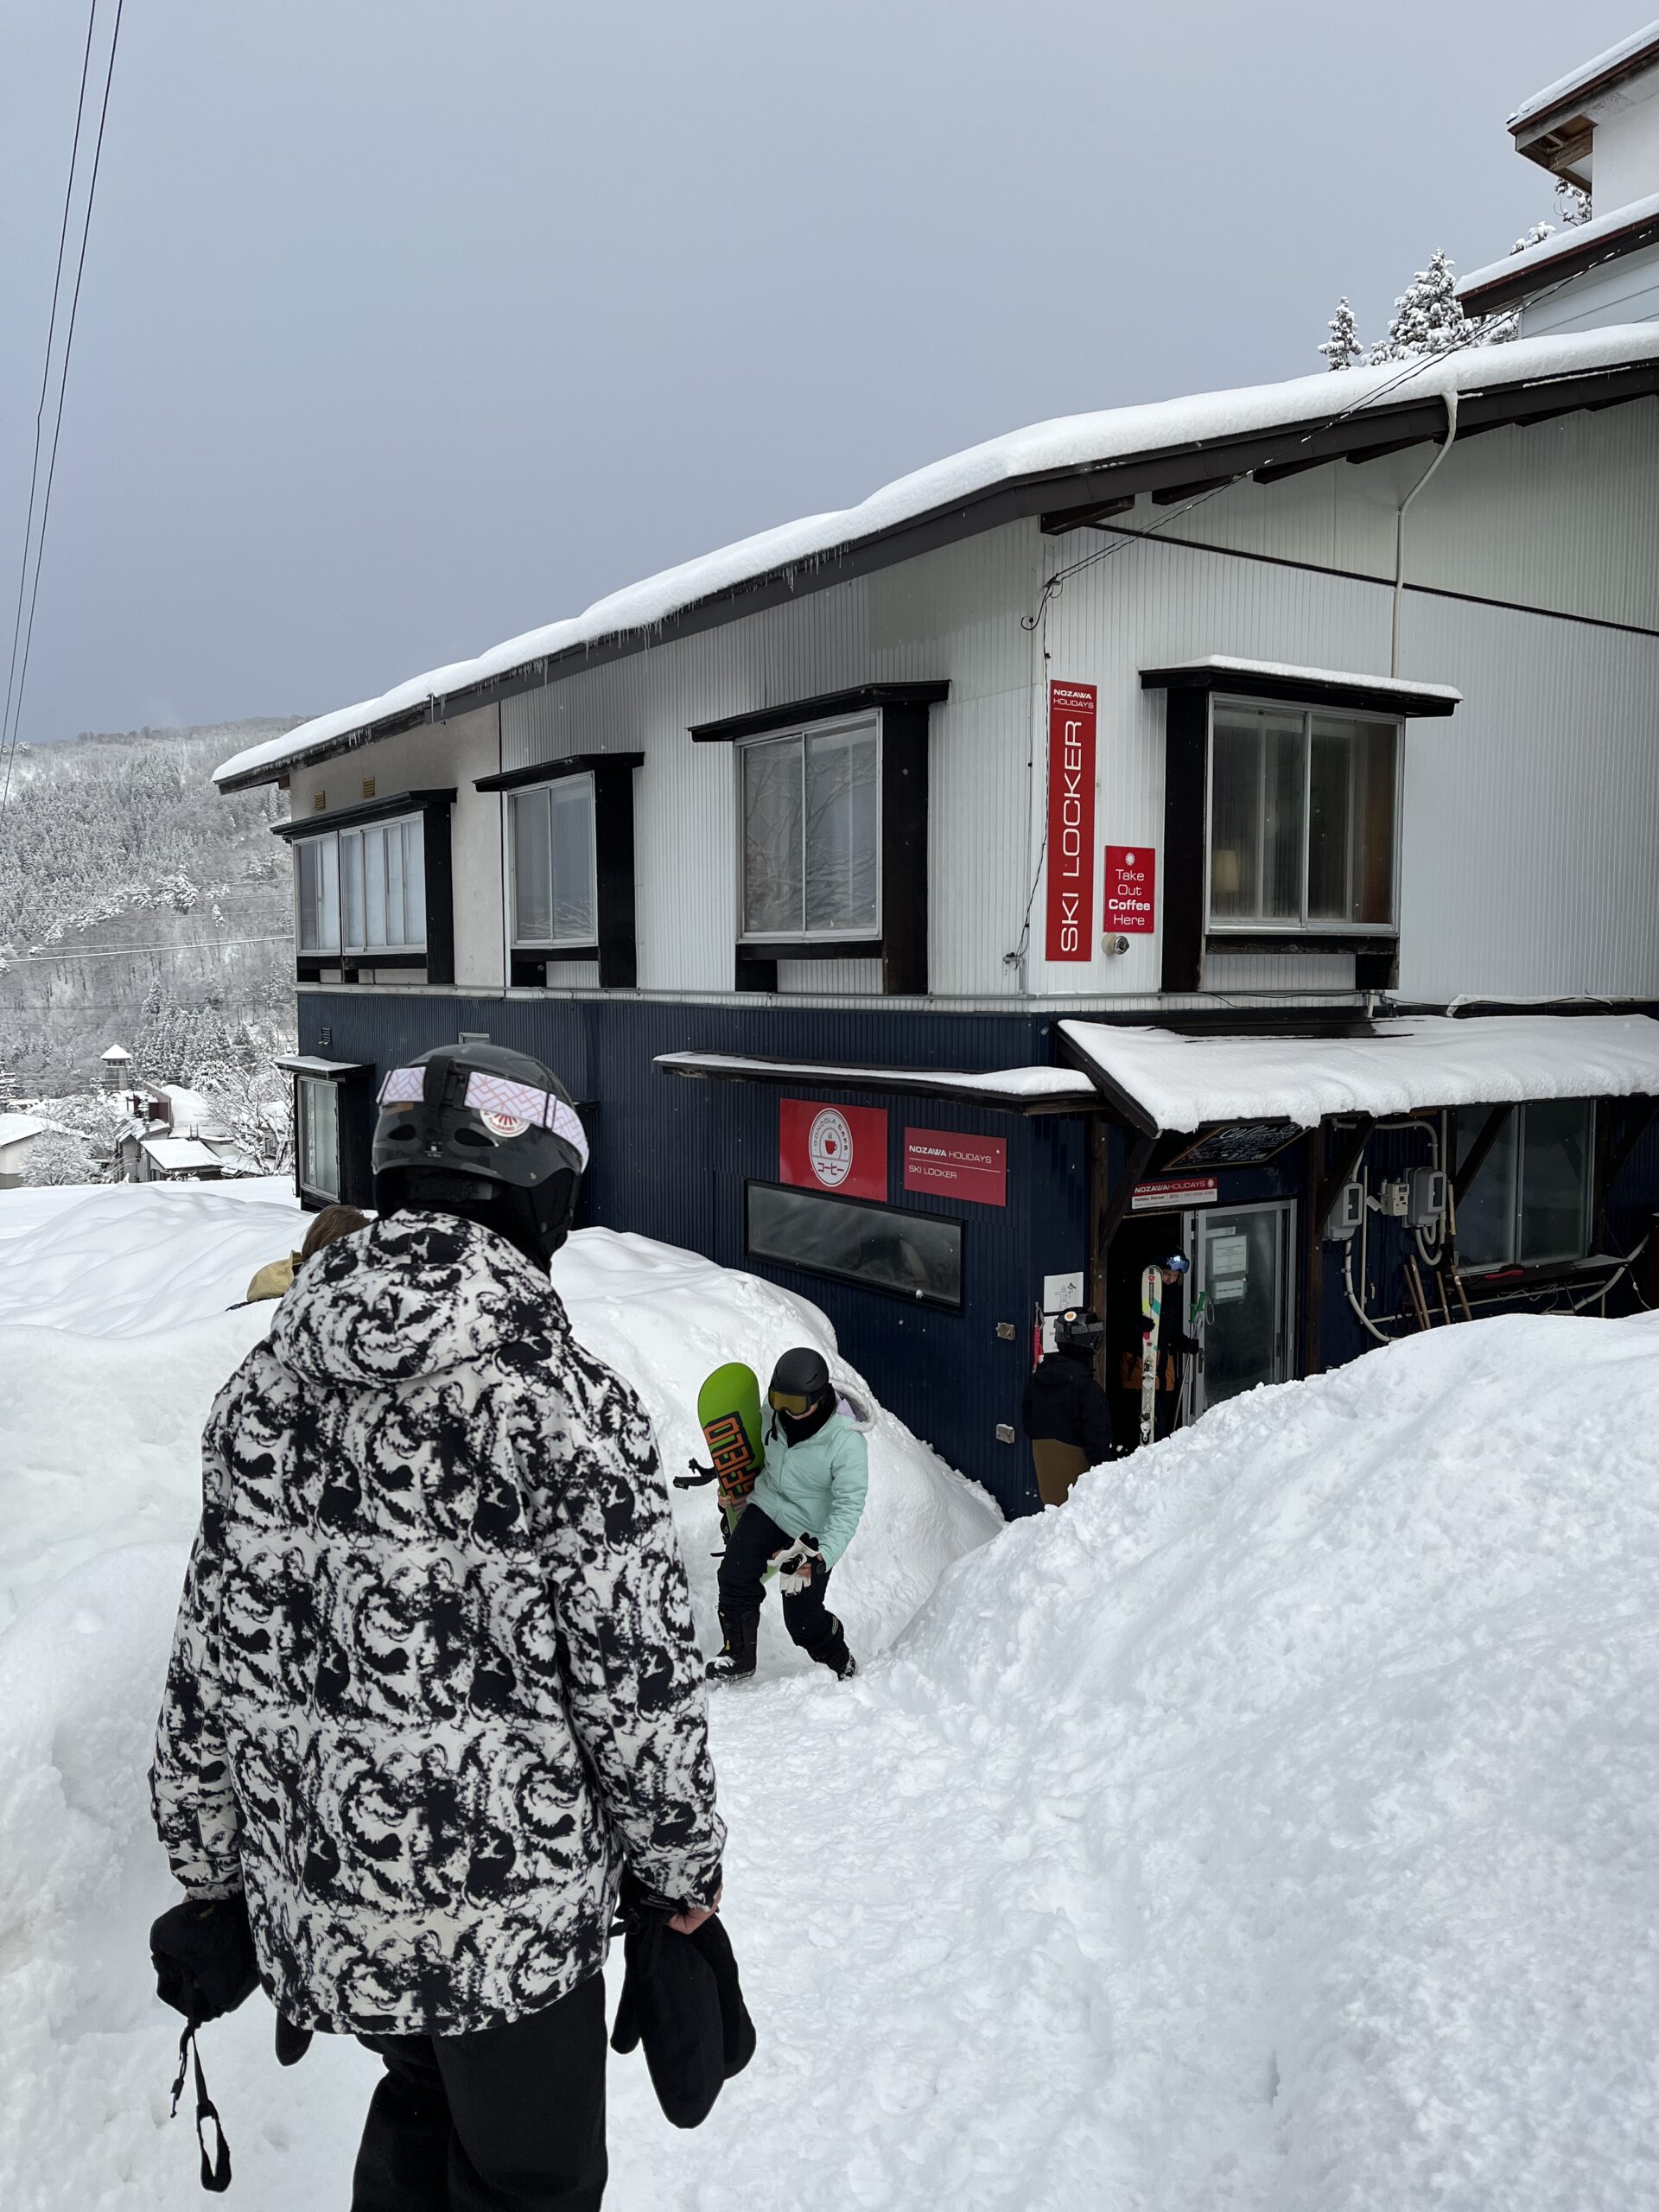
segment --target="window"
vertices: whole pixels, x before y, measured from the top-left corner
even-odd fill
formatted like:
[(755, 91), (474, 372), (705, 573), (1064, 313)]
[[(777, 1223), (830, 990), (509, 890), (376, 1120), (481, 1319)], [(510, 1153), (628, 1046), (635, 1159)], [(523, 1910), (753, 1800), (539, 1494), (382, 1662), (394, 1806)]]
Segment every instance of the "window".
[(514, 946), (595, 946), (598, 937), (596, 874), (594, 777), (586, 773), (510, 795), (511, 822), (512, 940)]
[(427, 933), (423, 821), (418, 815), (304, 839), (298, 843), (300, 926), (299, 949), (302, 953), (334, 952), (353, 955), (424, 950)]
[(1395, 928), (1395, 849), (1400, 746), (1397, 723), (1219, 699), (1213, 703), (1211, 738), (1208, 925), (1216, 931), (1389, 931)]
[(331, 1080), (302, 1077), (297, 1083), (299, 1181), (303, 1192), (337, 1202), (341, 1192), (339, 1101), (337, 1084)]
[(747, 939), (871, 938), (880, 930), (879, 721), (874, 717), (751, 741), (741, 747), (742, 931)]
[(752, 1181), (746, 1185), (746, 1244), (751, 1255), (959, 1311), (963, 1302), (963, 1224), (955, 1220)]
[[(1535, 1102), (1513, 1109), (1457, 1209), (1459, 1262), (1468, 1271), (1579, 1259), (1586, 1254), (1590, 1230), (1595, 1113), (1591, 1101)], [(1479, 1136), (1485, 1116), (1478, 1109), (1464, 1109), (1459, 1116), (1459, 1157), (1460, 1165)]]

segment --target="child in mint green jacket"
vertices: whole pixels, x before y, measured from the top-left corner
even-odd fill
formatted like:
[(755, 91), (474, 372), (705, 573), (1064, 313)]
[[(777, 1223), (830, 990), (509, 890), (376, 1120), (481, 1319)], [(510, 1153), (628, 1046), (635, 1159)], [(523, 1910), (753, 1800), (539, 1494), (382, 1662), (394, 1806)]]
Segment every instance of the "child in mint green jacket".
[(764, 1467), (728, 1541), (719, 1576), (722, 1650), (707, 1669), (711, 1680), (740, 1680), (753, 1675), (760, 1613), (768, 1568), (777, 1569), (785, 1625), (793, 1642), (844, 1681), (857, 1671), (841, 1624), (824, 1604), (829, 1576), (853, 1537), (868, 1490), (865, 1436), (839, 1411), (827, 1363), (817, 1351), (804, 1346), (785, 1353), (775, 1366), (770, 1387)]

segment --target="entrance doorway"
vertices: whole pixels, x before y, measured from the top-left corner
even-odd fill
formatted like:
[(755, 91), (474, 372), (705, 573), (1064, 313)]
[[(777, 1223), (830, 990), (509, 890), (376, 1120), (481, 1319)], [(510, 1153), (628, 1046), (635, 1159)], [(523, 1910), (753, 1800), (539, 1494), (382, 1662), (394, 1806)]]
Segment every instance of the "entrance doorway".
[(1199, 1295), (1205, 1298), (1204, 1357), (1192, 1376), (1192, 1414), (1256, 1386), (1289, 1379), (1294, 1293), (1294, 1201), (1274, 1201), (1185, 1216), (1186, 1248), (1193, 1262), (1188, 1296), (1188, 1327)]

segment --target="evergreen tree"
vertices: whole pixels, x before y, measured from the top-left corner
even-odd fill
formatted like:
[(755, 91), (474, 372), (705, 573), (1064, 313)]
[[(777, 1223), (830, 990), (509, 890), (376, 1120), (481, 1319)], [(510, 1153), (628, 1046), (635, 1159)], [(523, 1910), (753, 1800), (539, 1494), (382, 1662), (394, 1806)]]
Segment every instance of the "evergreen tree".
[(1339, 300), (1337, 310), (1328, 324), (1329, 337), (1316, 348), (1326, 359), (1331, 371), (1346, 370), (1363, 359), (1364, 353), (1349, 300), (1345, 296)]
[(1417, 272), (1405, 292), (1397, 300), (1387, 336), (1370, 349), (1370, 360), (1374, 365), (1441, 354), (1479, 340), (1485, 333), (1486, 324), (1465, 315), (1455, 295), (1455, 273), (1445, 251), (1435, 251), (1427, 269)]

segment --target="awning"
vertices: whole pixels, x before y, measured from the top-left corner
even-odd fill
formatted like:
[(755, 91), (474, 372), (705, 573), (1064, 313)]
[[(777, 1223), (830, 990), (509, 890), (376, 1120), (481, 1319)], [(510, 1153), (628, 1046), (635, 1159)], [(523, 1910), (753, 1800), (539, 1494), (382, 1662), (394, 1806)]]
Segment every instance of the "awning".
[(980, 1072), (931, 1069), (895, 1069), (831, 1063), (785, 1061), (711, 1052), (683, 1052), (658, 1055), (652, 1064), (663, 1072), (684, 1077), (737, 1081), (827, 1090), (877, 1090), (938, 1098), (1023, 1116), (1099, 1111), (1104, 1102), (1089, 1077), (1063, 1067), (1035, 1066)]
[(1221, 691), (1233, 695), (1411, 718), (1449, 716), (1461, 702), (1462, 695), (1454, 686), (1214, 654), (1198, 659), (1140, 671), (1142, 690)]
[(1187, 1036), (1166, 1029), (1063, 1020), (1058, 1026), (1064, 1046), (1124, 1119), (1148, 1134), (1193, 1131), (1211, 1124), (1280, 1118), (1311, 1128), (1330, 1116), (1389, 1116), (1422, 1109), (1561, 1098), (1659, 1095), (1659, 1022), (1647, 1016), (1533, 1015), (1458, 1018), (1434, 1016), (1390, 1020), (1364, 1037)]
[(312, 1055), (296, 1054), (279, 1058), (276, 1064), (281, 1069), (292, 1074), (321, 1079), (340, 1081), (372, 1071), (369, 1064), (343, 1063)]

